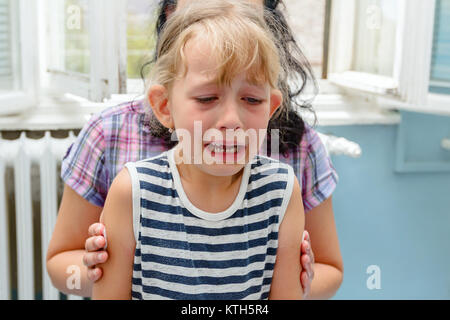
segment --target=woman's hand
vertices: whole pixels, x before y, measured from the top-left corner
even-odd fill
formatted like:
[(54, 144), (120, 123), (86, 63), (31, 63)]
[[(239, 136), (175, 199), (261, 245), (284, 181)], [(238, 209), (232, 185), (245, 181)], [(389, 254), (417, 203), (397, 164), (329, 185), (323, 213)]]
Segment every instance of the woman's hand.
[(85, 245), (85, 249), (86, 251), (83, 257), (83, 261), (84, 265), (88, 268), (87, 276), (90, 281), (95, 282), (99, 280), (102, 276), (102, 269), (95, 266), (98, 264), (105, 263), (109, 257), (105, 249), (106, 241), (104, 235), (104, 225), (100, 223), (94, 223), (89, 227), (88, 232), (90, 237), (86, 240)]
[(300, 278), (304, 293), (304, 297), (307, 298), (310, 292), (311, 288), (311, 283), (314, 277), (314, 255), (311, 248), (311, 243), (309, 233), (305, 230), (303, 235), (303, 239), (301, 246), (301, 256), (300, 258), (302, 267), (302, 271), (300, 275)]

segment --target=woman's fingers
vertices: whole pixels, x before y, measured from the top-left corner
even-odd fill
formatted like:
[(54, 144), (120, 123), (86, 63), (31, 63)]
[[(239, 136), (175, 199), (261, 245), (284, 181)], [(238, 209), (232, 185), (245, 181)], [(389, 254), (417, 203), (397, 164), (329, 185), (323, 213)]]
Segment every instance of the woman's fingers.
[(85, 243), (85, 250), (89, 252), (92, 252), (97, 251), (103, 249), (106, 243), (106, 241), (104, 237), (102, 236), (93, 236), (89, 238), (88, 238)]
[(302, 267), (310, 282), (313, 280), (314, 276), (314, 255), (311, 246), (309, 234), (305, 229), (304, 234), (304, 240), (301, 245), (301, 261)]
[(301, 274), (301, 282), (304, 293), (304, 298), (306, 298), (308, 297), (310, 292), (311, 282), (306, 272), (307, 271), (302, 271)]
[(97, 264), (105, 263), (108, 258), (108, 255), (106, 251), (102, 251), (98, 252), (86, 252), (83, 257), (83, 263), (86, 267), (90, 268), (94, 268)]
[(107, 252), (103, 250), (97, 251), (101, 249), (105, 246), (106, 241), (103, 237), (99, 236), (100, 237), (91, 237), (86, 240), (85, 245), (85, 249), (86, 251), (83, 257), (83, 263), (89, 268), (94, 266), (98, 264), (106, 262), (108, 256)]
[(300, 257), (302, 268), (303, 269), (300, 275), (301, 282), (304, 293), (304, 298), (308, 297), (311, 289), (311, 283), (314, 277), (313, 262), (314, 264), (314, 256), (311, 248), (310, 241), (309, 233), (305, 230), (303, 234), (301, 246), (301, 257)]
[(303, 255), (301, 258), (302, 269), (307, 273), (309, 279), (312, 281), (314, 277), (313, 265), (309, 256), (307, 255)]
[(104, 225), (100, 223), (94, 223), (89, 227), (88, 232), (90, 237), (97, 236), (102, 236), (103, 234)]
[(305, 229), (306, 235), (305, 239), (307, 243), (306, 248), (306, 252), (309, 256), (311, 260), (311, 262), (313, 265), (315, 261), (314, 257), (314, 254), (312, 250), (311, 244), (311, 240), (308, 232)]
[(92, 269), (88, 269), (87, 274), (88, 278), (91, 282), (95, 282), (99, 280), (101, 278), (102, 274), (102, 269), (100, 268), (90, 268)]
[(100, 223), (94, 223), (89, 227), (88, 232), (90, 237), (85, 241), (85, 249), (86, 251), (83, 257), (83, 263), (88, 269), (87, 274), (89, 281), (95, 282), (99, 280), (102, 276), (102, 269), (95, 266), (99, 264), (105, 263), (108, 258), (107, 251), (103, 250), (106, 244), (106, 240), (104, 236), (104, 226)]

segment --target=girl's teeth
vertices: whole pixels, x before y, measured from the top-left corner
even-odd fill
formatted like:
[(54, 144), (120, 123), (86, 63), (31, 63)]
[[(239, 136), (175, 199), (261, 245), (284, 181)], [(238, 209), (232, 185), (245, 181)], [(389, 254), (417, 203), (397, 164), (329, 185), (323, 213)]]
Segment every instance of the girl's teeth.
[(237, 152), (237, 146), (233, 146), (224, 148), (223, 146), (213, 144), (212, 142), (210, 145), (213, 151), (217, 153), (222, 152), (230, 153), (233, 152)]

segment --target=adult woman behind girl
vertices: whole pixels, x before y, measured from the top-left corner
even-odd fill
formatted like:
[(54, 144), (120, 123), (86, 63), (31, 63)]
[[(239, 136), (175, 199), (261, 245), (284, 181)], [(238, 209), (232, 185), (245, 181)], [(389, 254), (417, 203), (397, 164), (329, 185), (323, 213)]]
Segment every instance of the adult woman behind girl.
[[(149, 131), (149, 124), (154, 118), (144, 111), (144, 104), (138, 101), (111, 108), (93, 117), (83, 129), (76, 142), (68, 152), (63, 162), (62, 177), (66, 184), (55, 230), (47, 256), (47, 267), (55, 286), (64, 292), (89, 296), (93, 285), (88, 279), (87, 270), (82, 267), (83, 256), (86, 264), (91, 266), (105, 261), (107, 257), (106, 252), (86, 254), (83, 248), (93, 251), (104, 246), (104, 238), (97, 236), (102, 234), (102, 227), (96, 232), (98, 225), (93, 226), (87, 231), (88, 227), (98, 221), (111, 182), (126, 162), (150, 157), (170, 149), (170, 134), (165, 130)], [(278, 29), (274, 29), (276, 35), (282, 42), (289, 66), (286, 78), (280, 82), (283, 93), (287, 92), (291, 100), (286, 99), (288, 113), (280, 114), (269, 122), (269, 129), (285, 126), (291, 129), (290, 133), (282, 138), (281, 151), (286, 153), (279, 159), (292, 165), (302, 187), (303, 202), (306, 213), (305, 229), (311, 233), (313, 253), (307, 243), (302, 245), (302, 263), (304, 271), (301, 275), (302, 284), (308, 295), (310, 281), (313, 276), (312, 263), (315, 258), (314, 271), (315, 275), (309, 298), (328, 298), (334, 295), (342, 280), (343, 268), (334, 221), (331, 195), (335, 188), (337, 176), (323, 146), (314, 130), (304, 123), (294, 110), (294, 101), (303, 90), (310, 76), (308, 65), (295, 43), (288, 28), (283, 28), (281, 33)], [(72, 265), (80, 266), (81, 273), (81, 290), (69, 291), (66, 287), (66, 268)], [(166, 17), (175, 1), (163, 1), (158, 26), (163, 26)], [(282, 13), (277, 9), (279, 1), (266, 1), (266, 5), (280, 22), (285, 22)], [(299, 88), (295, 89), (286, 86), (288, 78), (298, 80)], [(101, 277), (101, 269), (91, 269), (91, 276)], [(87, 240), (88, 235), (98, 235)]]

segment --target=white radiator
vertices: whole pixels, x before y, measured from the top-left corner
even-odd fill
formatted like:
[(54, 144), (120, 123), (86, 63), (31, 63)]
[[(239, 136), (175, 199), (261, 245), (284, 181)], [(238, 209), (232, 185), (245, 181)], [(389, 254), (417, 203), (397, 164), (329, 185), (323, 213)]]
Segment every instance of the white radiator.
[[(18, 140), (6, 140), (0, 135), (0, 300), (11, 299), (11, 272), (10, 268), (11, 262), (10, 242), (9, 217), (8, 199), (14, 192), (15, 200), (15, 219), (16, 231), (17, 281), (17, 298), (30, 300), (35, 299), (35, 263), (41, 263), (42, 276), (42, 299), (59, 299), (60, 295), (58, 290), (53, 287), (46, 271), (46, 265), (45, 258), (48, 246), (56, 220), (58, 208), (58, 196), (62, 192), (57, 190), (57, 186), (62, 184), (58, 182), (60, 175), (58, 167), (65, 153), (70, 145), (75, 139), (73, 132), (69, 132), (69, 137), (62, 139), (51, 138), (50, 132), (46, 132), (44, 137), (40, 139), (29, 139), (23, 131)], [(41, 261), (35, 261), (33, 225), (33, 214), (32, 203), (40, 192), (40, 209), (41, 215), (40, 236)], [(7, 181), (7, 170), (13, 170), (14, 190), (11, 189), (12, 181)], [(40, 176), (40, 185), (36, 182)]]

